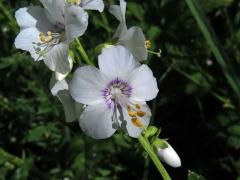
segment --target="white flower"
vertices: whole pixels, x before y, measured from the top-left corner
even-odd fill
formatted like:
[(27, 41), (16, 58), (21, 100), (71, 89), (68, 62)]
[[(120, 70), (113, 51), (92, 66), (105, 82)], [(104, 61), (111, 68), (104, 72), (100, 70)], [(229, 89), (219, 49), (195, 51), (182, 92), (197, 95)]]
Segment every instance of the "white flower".
[(120, 5), (114, 5), (110, 6), (109, 12), (117, 18), (120, 22), (120, 23), (114, 36), (116, 38), (117, 36), (118, 40), (118, 44), (125, 46), (125, 47), (131, 51), (136, 60), (140, 61), (148, 59), (147, 58), (148, 54), (146, 44), (145, 45), (146, 40), (141, 28), (136, 26), (134, 26), (129, 29), (127, 29), (125, 17), (126, 7), (127, 4), (126, 3), (124, 0), (120, 0)]
[(22, 8), (16, 11), (15, 15), (17, 22), (20, 27), (20, 32), (15, 40), (15, 47), (24, 50), (29, 51), (31, 55), (35, 61), (44, 60), (45, 64), (53, 71), (57, 72), (63, 75), (67, 74), (71, 70), (72, 66), (72, 59), (68, 55), (69, 47), (69, 43), (75, 38), (82, 35), (86, 31), (88, 24), (88, 15), (82, 8), (70, 5), (66, 5), (65, 0), (41, 0), (44, 8), (33, 6)]
[(104, 5), (103, 0), (67, 0), (68, 3), (72, 5), (76, 5), (80, 7), (85, 10), (98, 10), (99, 12), (103, 12), (104, 8)]
[(65, 116), (66, 122), (72, 122), (77, 119), (81, 113), (83, 109), (83, 105), (78, 103), (75, 101), (74, 101), (69, 92), (69, 87), (67, 81), (64, 79), (60, 80), (57, 80), (56, 75), (53, 73), (50, 83), (50, 88), (52, 95), (56, 96), (62, 104), (64, 109)]
[(81, 129), (88, 135), (94, 138), (99, 139), (107, 138), (114, 134), (115, 131), (119, 128), (128, 133), (132, 137), (137, 137), (140, 135), (144, 128), (148, 126), (151, 114), (151, 112), (146, 102), (156, 97), (158, 90), (156, 79), (153, 77), (153, 73), (147, 65), (141, 65), (140, 67), (131, 54), (124, 46), (114, 46), (110, 48), (104, 49), (102, 54), (98, 58), (99, 69), (91, 66), (86, 66), (78, 68), (75, 72), (69, 86), (70, 93), (77, 102), (87, 105), (87, 106), (81, 115), (79, 121)]
[(168, 147), (163, 149), (159, 148), (157, 149), (157, 153), (160, 159), (170, 166), (176, 168), (181, 166), (181, 161), (177, 153), (176, 152), (169, 143), (165, 142), (166, 143)]

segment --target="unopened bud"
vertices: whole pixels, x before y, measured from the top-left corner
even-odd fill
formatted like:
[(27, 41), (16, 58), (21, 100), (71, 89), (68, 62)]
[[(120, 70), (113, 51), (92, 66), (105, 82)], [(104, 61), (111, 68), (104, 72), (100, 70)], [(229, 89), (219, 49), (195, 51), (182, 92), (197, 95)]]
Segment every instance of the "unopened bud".
[(181, 166), (181, 162), (180, 158), (176, 152), (169, 143), (165, 142), (167, 145), (167, 147), (166, 148), (162, 148), (158, 147), (157, 149), (157, 153), (160, 159), (167, 164), (172, 167), (176, 168)]

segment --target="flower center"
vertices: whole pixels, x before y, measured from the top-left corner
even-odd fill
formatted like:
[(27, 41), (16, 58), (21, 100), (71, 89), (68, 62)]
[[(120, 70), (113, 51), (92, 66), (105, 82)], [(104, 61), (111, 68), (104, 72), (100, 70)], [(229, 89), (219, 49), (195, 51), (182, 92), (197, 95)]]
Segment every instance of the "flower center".
[(126, 99), (130, 97), (132, 92), (132, 88), (127, 82), (122, 80), (118, 78), (117, 78), (108, 83), (108, 85), (101, 91), (102, 93), (102, 95), (105, 101), (107, 106), (109, 109), (113, 109), (116, 104), (120, 104), (124, 102)]
[(80, 5), (81, 4), (81, 0), (68, 0), (67, 2), (72, 5)]
[(40, 58), (46, 56), (47, 52), (49, 52), (49, 49), (50, 51), (52, 47), (60, 43), (62, 39), (62, 34), (58, 33), (59, 32), (54, 33), (50, 31), (49, 31), (45, 34), (42, 32), (39, 33), (39, 37), (40, 41), (39, 43), (33, 42), (34, 47), (35, 51), (39, 56), (38, 58)]

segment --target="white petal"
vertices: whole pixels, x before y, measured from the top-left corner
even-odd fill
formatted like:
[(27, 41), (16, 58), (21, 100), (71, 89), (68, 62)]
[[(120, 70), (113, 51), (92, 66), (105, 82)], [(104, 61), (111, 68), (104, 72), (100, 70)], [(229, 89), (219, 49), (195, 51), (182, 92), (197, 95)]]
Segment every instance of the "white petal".
[(111, 5), (109, 9), (109, 12), (117, 18), (120, 22), (125, 21), (126, 5), (127, 5), (125, 1), (124, 0), (120, 0), (120, 5)]
[(55, 78), (55, 74), (53, 74), (53, 75), (50, 82), (50, 89), (52, 94), (57, 97), (62, 104), (64, 109), (65, 116), (66, 122), (71, 122), (79, 118), (80, 114), (81, 113), (83, 109), (83, 105), (76, 102), (73, 99), (70, 95), (70, 94), (68, 90), (68, 84), (65, 79), (59, 81)]
[(131, 27), (126, 33), (122, 33), (120, 39), (119, 38), (119, 43), (123, 45), (130, 51), (131, 51), (136, 60), (142, 61), (140, 60), (146, 60), (148, 54), (147, 49), (145, 45), (145, 40), (146, 40), (141, 28), (137, 27)]
[(133, 71), (129, 76), (129, 82), (133, 89), (132, 88), (132, 92), (131, 99), (137, 101), (148, 101), (153, 99), (156, 97), (159, 90), (158, 90), (156, 78), (154, 77), (152, 72), (150, 68), (146, 65), (141, 65), (141, 66)]
[(32, 27), (37, 27), (39, 30), (40, 31), (44, 32), (53, 27), (52, 26), (52, 25), (48, 20), (44, 13), (44, 9), (40, 7), (35, 6), (31, 6), (26, 8), (26, 7), (18, 9), (15, 14), (15, 17), (17, 22), (21, 29)]
[(88, 10), (98, 10), (99, 12), (103, 12), (104, 8), (104, 4), (103, 0), (83, 0), (82, 3), (82, 8)]
[(65, 90), (68, 90), (69, 88), (67, 81), (64, 79), (60, 81), (59, 82), (56, 78), (56, 76), (54, 72), (51, 78), (50, 85), (50, 89), (53, 96), (55, 96), (59, 93), (58, 92)]
[(118, 38), (118, 39), (122, 37), (126, 34), (127, 34), (128, 30), (127, 29), (126, 23), (123, 21), (122, 23), (121, 21), (113, 37), (114, 38)]
[(132, 55), (127, 49), (122, 46), (112, 46), (114, 47), (107, 48), (103, 50), (102, 54), (98, 56), (98, 62), (101, 73), (102, 72), (110, 78), (112, 79), (117, 77), (121, 77), (123, 78), (127, 75), (137, 67), (136, 61), (134, 59)]
[(45, 64), (53, 71), (55, 71), (62, 74), (66, 74), (66, 73), (70, 72), (71, 68), (71, 65), (69, 61), (68, 60), (68, 48), (69, 48), (67, 43), (63, 42), (54, 46), (53, 47), (49, 52), (48, 51), (44, 60)]
[(87, 12), (84, 11), (81, 7), (77, 6), (69, 6), (68, 8), (67, 6), (66, 13), (65, 23), (66, 25), (66, 35), (68, 40), (71, 41), (75, 38), (76, 38), (84, 34), (87, 28), (88, 24), (88, 16)]
[(167, 148), (163, 149), (158, 148), (158, 152), (157, 152), (160, 159), (164, 161), (167, 164), (172, 167), (176, 168), (181, 166), (181, 162), (180, 158), (176, 152), (169, 143), (166, 142), (168, 146)]
[[(59, 79), (59, 81), (64, 79), (70, 72), (71, 71), (67, 72), (64, 74), (58, 73), (60, 72), (55, 72), (55, 76), (58, 81)], [(74, 63), (72, 58), (69, 56), (68, 55), (68, 60), (70, 69), (72, 69), (73, 65), (73, 63)]]
[(101, 104), (92, 105), (88, 106), (83, 112), (81, 115), (79, 120), (80, 126), (83, 132), (84, 132), (89, 136), (96, 139), (104, 139), (109, 137), (113, 135), (116, 130), (115, 126), (114, 128), (112, 117), (113, 119), (113, 111), (109, 109), (107, 109), (104, 103), (99, 103)]
[(49, 20), (55, 25), (57, 25), (59, 23), (64, 25), (64, 15), (65, 7), (66, 3), (65, 5), (65, 0), (40, 0), (46, 10), (45, 13)]
[(30, 28), (29, 28), (21, 30), (19, 34), (17, 36), (14, 43), (16, 48), (19, 49), (24, 50), (30, 52), (31, 56), (35, 59), (33, 60), (41, 60), (42, 58), (43, 57), (39, 58), (39, 54), (36, 51), (36, 44), (40, 43), (39, 34), (40, 32), (34, 27)]
[(90, 105), (98, 103), (102, 101), (103, 101), (101, 91), (107, 83), (106, 77), (96, 68), (91, 66), (85, 66), (77, 69), (74, 73), (72, 81), (70, 83), (70, 92), (73, 98), (78, 102), (84, 104)]
[[(146, 114), (142, 117), (138, 117), (138, 118), (142, 125), (141, 127), (136, 126), (132, 121), (132, 120), (128, 113), (128, 109), (126, 107), (122, 107), (119, 111), (120, 112), (119, 121), (119, 125), (123, 130), (124, 131), (130, 136), (134, 138), (136, 138), (142, 133), (144, 129), (148, 127), (150, 120), (151, 115), (151, 111), (147, 104), (145, 104), (135, 103), (138, 104), (141, 106), (141, 111), (142, 111)], [(129, 104), (131, 107), (131, 111), (135, 111), (136, 112), (137, 110), (135, 106), (135, 104)]]
[(65, 90), (64, 91), (60, 91), (57, 95), (58, 98), (61, 103), (62, 103), (64, 110), (66, 122), (72, 122), (78, 119), (80, 115), (83, 110), (83, 105), (78, 103), (74, 101), (69, 92), (70, 91)]

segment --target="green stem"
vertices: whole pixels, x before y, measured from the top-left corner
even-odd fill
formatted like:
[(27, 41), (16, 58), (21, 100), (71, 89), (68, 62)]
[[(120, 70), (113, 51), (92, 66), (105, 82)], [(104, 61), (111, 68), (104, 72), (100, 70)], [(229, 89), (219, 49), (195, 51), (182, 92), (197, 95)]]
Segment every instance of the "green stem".
[(82, 45), (79, 40), (80, 39), (75, 38), (77, 39), (75, 41), (77, 45), (76, 48), (83, 58), (84, 61), (89, 65), (93, 65), (94, 67), (94, 64), (89, 58)]
[(148, 140), (144, 136), (140, 135), (138, 138), (138, 139), (140, 143), (148, 154), (154, 163), (158, 170), (162, 176), (164, 180), (171, 180), (171, 178), (166, 170), (160, 161), (158, 157), (151, 146)]
[(9, 23), (9, 24), (12, 28), (14, 31), (15, 32), (19, 31), (18, 30), (18, 27), (15, 20), (12, 15), (10, 11), (9, 13), (9, 11), (3, 4), (1, 0), (0, 1), (0, 10), (4, 16), (8, 19)]

